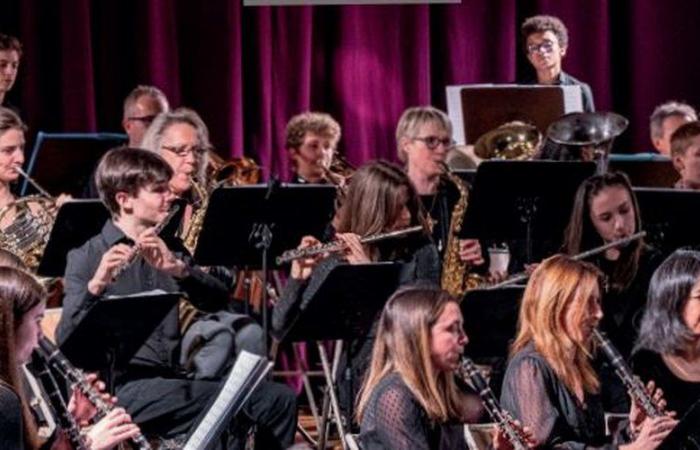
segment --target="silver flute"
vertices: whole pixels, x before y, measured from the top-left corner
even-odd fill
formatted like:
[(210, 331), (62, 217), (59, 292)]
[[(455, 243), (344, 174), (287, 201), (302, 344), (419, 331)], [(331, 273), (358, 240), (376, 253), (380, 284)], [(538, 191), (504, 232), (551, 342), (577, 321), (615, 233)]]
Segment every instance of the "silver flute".
[(493, 392), (484, 377), (471, 359), (463, 355), (457, 373), (466, 383), (470, 381), (478, 393), (484, 406), (492, 420), (496, 423), (496, 425), (506, 437), (515, 450), (526, 450), (530, 448), (528, 442), (520, 428), (516, 425), (514, 420), (510, 413), (501, 407)]
[(31, 363), (31, 370), (38, 379), (47, 395), (54, 414), (59, 422), (61, 430), (65, 433), (72, 447), (76, 450), (89, 450), (86, 441), (74, 416), (70, 413), (56, 381), (49, 368), (49, 362), (41, 352), (36, 351), (33, 356)]
[[(341, 241), (333, 241), (328, 243), (299, 249), (288, 250), (284, 252), (276, 258), (276, 264), (281, 265), (299, 259), (305, 258), (325, 253), (342, 251), (346, 245)], [(422, 224), (410, 227), (385, 233), (379, 233), (360, 238), (362, 244), (372, 243), (388, 239), (397, 238), (411, 234), (420, 232), (424, 230)]]
[[(37, 352), (47, 365), (67, 381), (71, 388), (79, 390), (96, 407), (96, 414), (93, 421), (100, 420), (112, 411), (116, 407), (111, 403), (104, 400), (101, 392), (96, 389), (87, 379), (83, 371), (72, 365), (55, 344), (45, 337), (42, 337), (39, 342), (39, 346)], [(141, 433), (130, 439), (137, 450), (151, 450), (152, 448), (148, 441)]]
[[(572, 259), (577, 260), (583, 260), (590, 257), (604, 252), (612, 248), (626, 245), (631, 242), (644, 238), (647, 234), (646, 231), (641, 231), (626, 237), (577, 254), (572, 256)], [(522, 273), (509, 277), (503, 281), (487, 287), (486, 289), (495, 289), (515, 284), (527, 280), (531, 275), (527, 273)]]
[(605, 335), (602, 331), (595, 329), (592, 334), (596, 340), (613, 367), (617, 375), (618, 375), (632, 397), (643, 410), (648, 417), (657, 417), (661, 416), (665, 413), (657, 404), (650, 395), (642, 382), (633, 373), (619, 352)]

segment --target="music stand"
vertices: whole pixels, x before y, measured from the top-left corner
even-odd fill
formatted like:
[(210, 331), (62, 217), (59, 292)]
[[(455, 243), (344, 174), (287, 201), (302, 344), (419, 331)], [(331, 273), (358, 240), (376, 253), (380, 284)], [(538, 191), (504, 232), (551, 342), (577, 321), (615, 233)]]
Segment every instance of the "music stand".
[(129, 295), (103, 297), (93, 303), (77, 325), (60, 343), (60, 348), (69, 360), (82, 369), (92, 371), (106, 368), (108, 385), (114, 385), (114, 369), (126, 366), (152, 333), (178, 303), (179, 299), (183, 297), (183, 293), (171, 293), (158, 290)]
[[(337, 361), (341, 347), (336, 345), (336, 359), (332, 370), (323, 342), (327, 340), (344, 340), (360, 338), (366, 338), (373, 325), (388, 299), (398, 286), (403, 265), (395, 263), (378, 263), (359, 265), (341, 263), (331, 269), (318, 286), (313, 278), (303, 295), (302, 304), (305, 305), (298, 316), (287, 329), (278, 334), (278, 338), (293, 342), (315, 340), (317, 344), (330, 401), (330, 408), (335, 419), (342, 442), (345, 449), (345, 434), (339, 406), (334, 387)], [(319, 431), (319, 448), (325, 448), (326, 423), (327, 409), (324, 404)], [(315, 287), (311, 288), (312, 282)]]
[[(118, 133), (48, 133), (39, 131), (25, 172), (34, 179), (46, 190), (53, 195), (64, 193), (70, 194), (74, 197), (80, 197), (98, 161), (107, 150), (125, 144), (128, 136)], [(24, 180), (21, 187), (21, 196), (27, 195), (30, 190), (28, 181)]]
[(679, 247), (700, 245), (700, 236), (697, 231), (700, 227), (700, 217), (697, 212), (700, 207), (700, 191), (654, 188), (633, 188), (638, 200), (643, 228), (647, 233), (647, 241), (665, 254), (670, 253)]
[(500, 242), (525, 241), (525, 262), (532, 262), (557, 251), (570, 215), (575, 193), (581, 183), (595, 173), (595, 164), (590, 162), (528, 161), (485, 161), (478, 167), (473, 189), (470, 193), (470, 202), (465, 215), (461, 237)]
[(75, 248), (82, 246), (85, 242), (100, 232), (105, 223), (109, 218), (109, 213), (100, 200), (72, 200), (63, 204), (59, 209), (51, 231), (50, 235), (37, 271), (38, 275), (49, 277), (60, 277), (64, 275), (68, 252)]
[(659, 155), (650, 154), (636, 155), (625, 155), (611, 154), (609, 162), (609, 170), (625, 172), (630, 180), (632, 186), (645, 187), (672, 188), (680, 176), (674, 167), (670, 159)]

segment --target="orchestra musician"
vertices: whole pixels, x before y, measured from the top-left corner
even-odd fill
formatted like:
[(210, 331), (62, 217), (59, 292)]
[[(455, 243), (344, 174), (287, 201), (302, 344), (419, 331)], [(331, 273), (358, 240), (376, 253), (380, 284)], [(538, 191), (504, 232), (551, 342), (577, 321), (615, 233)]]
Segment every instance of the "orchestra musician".
[(134, 148), (142, 148), (142, 142), (144, 134), (158, 114), (170, 111), (169, 104), (167, 98), (163, 92), (155, 86), (139, 85), (130, 92), (124, 100), (123, 109), (122, 127), (127, 134), (129, 139), (127, 146)]
[[(333, 267), (344, 261), (355, 264), (383, 261), (397, 261), (406, 263), (401, 282), (406, 283), (421, 280), (438, 283), (440, 275), (439, 259), (437, 250), (431, 241), (427, 222), (417, 195), (409, 179), (398, 165), (382, 161), (376, 161), (363, 166), (356, 171), (351, 180), (344, 200), (338, 213), (339, 219), (334, 238), (344, 244), (343, 251), (339, 254), (298, 259), (291, 263), (290, 278), (273, 310), (272, 317), (272, 329), (278, 333), (284, 332), (306, 306), (303, 300), (305, 291), (316, 289)], [(346, 355), (339, 373), (349, 370), (342, 378), (349, 381), (338, 385), (343, 410), (350, 411), (368, 362), (371, 349), (371, 335), (367, 338), (345, 345)], [(421, 224), (423, 231), (414, 235), (370, 244), (361, 244), (360, 237), (402, 229)], [(300, 249), (320, 245), (319, 241), (311, 236), (305, 236), (299, 245)], [(353, 356), (349, 362), (347, 356)]]
[[(62, 343), (85, 315), (91, 305), (112, 294), (129, 294), (156, 289), (172, 292), (185, 292), (196, 307), (204, 311), (217, 311), (225, 308), (228, 301), (226, 285), (194, 264), (190, 255), (178, 239), (169, 240), (168, 246), (155, 232), (155, 228), (168, 214), (173, 196), (170, 186), (181, 181), (163, 158), (148, 150), (120, 148), (109, 151), (99, 163), (96, 177), (101, 199), (112, 215), (99, 234), (68, 254), (65, 278), (65, 296), (63, 314), (56, 334)], [(125, 408), (146, 433), (173, 439), (188, 432), (201, 412), (218, 392), (219, 380), (192, 379), (180, 364), (178, 351), (181, 338), (177, 307), (174, 307), (127, 365), (114, 373), (115, 391)], [(294, 395), (281, 385), (265, 382), (262, 388), (253, 393), (236, 420), (237, 428), (224, 448), (239, 448), (247, 424), (257, 423), (258, 438), (265, 441), (263, 448), (287, 448), (293, 441), (296, 412)], [(191, 158), (193, 150), (191, 146), (184, 146), (185, 159)], [(138, 252), (141, 257), (128, 264), (134, 252)]]
[(639, 335), (632, 358), (632, 366), (643, 381), (653, 380), (662, 389), (669, 408), (674, 411), (681, 417), (696, 402), (700, 400), (700, 251), (680, 249), (670, 255), (657, 269), (651, 279), (646, 306), (642, 320)]
[[(11, 254), (2, 253), (0, 259), (0, 448), (8, 450), (25, 449), (68, 449), (73, 447), (67, 438), (66, 430), (56, 429), (49, 439), (42, 442), (37, 432), (37, 424), (30, 408), (20, 367), (28, 362), (42, 335), (40, 323), (44, 313), (46, 292), (33, 276), (20, 269), (22, 263)], [(137, 435), (140, 431), (123, 408), (115, 408), (85, 432), (87, 448), (91, 450), (101, 450), (112, 449), (118, 444)], [(77, 390), (73, 390), (67, 408), (77, 423), (91, 419), (96, 410), (86, 397)], [(96, 389), (104, 388), (104, 384), (98, 381), (93, 374), (88, 378)]]
[[(361, 425), (359, 440), (363, 449), (430, 450), (467, 448), (462, 423), (473, 421), (474, 417), (465, 417), (464, 403), (475, 400), (460, 392), (455, 383), (454, 373), (460, 363), (461, 356), (468, 339), (464, 332), (462, 315), (457, 301), (439, 288), (416, 285), (401, 288), (388, 300), (380, 317), (368, 372), (358, 398), (357, 418)], [(511, 446), (503, 434), (497, 433), (494, 437), (494, 449), (507, 449)]]
[[(600, 393), (601, 382), (593, 364), (593, 332), (604, 317), (601, 301), (603, 275), (594, 265), (562, 255), (555, 255), (543, 261), (535, 270), (528, 283), (520, 307), (517, 331), (501, 392), (501, 405), (532, 430), (536, 448), (573, 449), (655, 449), (678, 422), (670, 416), (646, 417), (639, 405), (633, 402), (629, 414), (629, 427), (616, 435), (616, 445), (605, 434), (603, 405)], [(661, 391), (650, 382), (646, 387), (648, 394), (662, 410), (665, 404)]]
[(341, 136), (341, 128), (337, 121), (328, 114), (319, 112), (304, 112), (291, 118), (287, 124), (285, 131), (285, 146), (291, 162), (293, 174), (292, 183), (326, 183), (324, 168), (329, 168)]
[(20, 176), (16, 169), (24, 164), (24, 157), (25, 135), (26, 127), (17, 114), (8, 108), (0, 107), (0, 208), (7, 206), (16, 199), (11, 190), (11, 183), (16, 182)]
[(686, 123), (698, 120), (697, 114), (694, 108), (687, 103), (675, 101), (668, 101), (656, 107), (650, 117), (650, 135), (652, 143), (656, 151), (664, 156), (671, 157), (671, 136), (680, 126)]
[(694, 121), (680, 126), (671, 136), (671, 156), (674, 167), (681, 177), (674, 186), (678, 189), (700, 190), (700, 122)]
[(22, 54), (22, 46), (20, 42), (16, 37), (0, 33), (0, 105), (13, 110), (17, 112), (17, 108), (9, 103), (6, 98), (9, 92), (13, 87), (17, 77), (20, 61)]

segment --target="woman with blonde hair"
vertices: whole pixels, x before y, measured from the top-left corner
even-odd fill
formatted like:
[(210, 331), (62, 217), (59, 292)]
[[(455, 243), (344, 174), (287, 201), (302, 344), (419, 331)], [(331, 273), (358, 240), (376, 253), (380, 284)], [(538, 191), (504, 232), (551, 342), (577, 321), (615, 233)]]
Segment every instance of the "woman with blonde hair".
[[(604, 414), (600, 392), (600, 382), (592, 361), (594, 350), (593, 333), (603, 317), (600, 301), (602, 273), (594, 266), (563, 255), (555, 255), (543, 261), (533, 273), (527, 286), (521, 303), (517, 336), (511, 348), (511, 356), (505, 376), (501, 398), (501, 404), (525, 425), (531, 427), (536, 445), (559, 449), (605, 448), (614, 450), (619, 445), (610, 443), (604, 433)], [(619, 441), (632, 440), (629, 444), (619, 446), (620, 449), (655, 449), (675, 425), (676, 421), (667, 415), (654, 418), (646, 418), (634, 402), (629, 414), (630, 424), (628, 436), (618, 436)], [(652, 396), (661, 407), (666, 403), (657, 389)], [(653, 384), (647, 388), (653, 392)]]
[[(463, 321), (458, 302), (447, 293), (435, 287), (409, 286), (397, 291), (388, 301), (380, 317), (370, 365), (358, 399), (357, 417), (361, 425), (359, 440), (363, 449), (425, 450), (466, 448), (462, 423), (471, 420), (463, 415), (465, 398), (457, 389), (453, 373), (459, 366), (462, 353), (468, 339), (463, 330)], [(503, 435), (499, 434), (494, 439), (495, 449), (510, 447)]]

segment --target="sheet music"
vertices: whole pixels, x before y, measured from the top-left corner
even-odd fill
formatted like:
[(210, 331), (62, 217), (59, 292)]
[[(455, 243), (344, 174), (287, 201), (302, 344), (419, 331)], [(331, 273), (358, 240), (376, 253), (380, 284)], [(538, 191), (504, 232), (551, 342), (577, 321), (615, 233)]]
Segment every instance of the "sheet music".
[(243, 405), (273, 365), (262, 357), (245, 351), (241, 351), (221, 390), (211, 407), (190, 437), (182, 450), (204, 450), (213, 440), (218, 438), (221, 422), (228, 422), (231, 418)]

